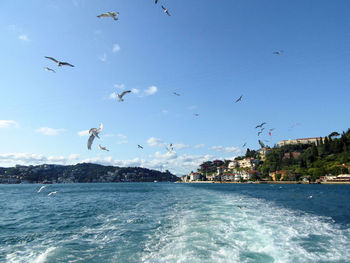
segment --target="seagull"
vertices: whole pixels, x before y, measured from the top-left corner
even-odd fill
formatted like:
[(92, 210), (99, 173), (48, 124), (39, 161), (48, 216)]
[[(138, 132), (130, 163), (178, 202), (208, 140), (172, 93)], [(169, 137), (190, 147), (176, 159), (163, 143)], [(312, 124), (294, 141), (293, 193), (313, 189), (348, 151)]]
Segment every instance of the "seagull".
[(37, 192), (38, 193), (40, 193), (45, 187), (46, 189), (46, 185), (42, 186), (40, 188)]
[(56, 64), (57, 62), (58, 67), (66, 65), (66, 66), (70, 66), (73, 67), (75, 66), (67, 62), (63, 62), (59, 61), (54, 58), (45, 56), (45, 58), (49, 59), (55, 62)]
[(138, 148), (143, 149), (143, 146), (142, 146), (138, 144)]
[(260, 135), (263, 131), (262, 130), (258, 132), (258, 136), (260, 136)]
[(56, 73), (56, 71), (50, 68), (47, 67), (43, 68), (47, 71), (52, 71), (50, 72)]
[(126, 90), (128, 91), (125, 91), (120, 94), (118, 94), (118, 101), (120, 102), (124, 101), (123, 98), (124, 95), (131, 92), (131, 90)]
[(282, 52), (283, 54), (283, 50), (279, 50), (281, 51), (276, 51), (272, 53), (276, 55), (281, 55)]
[(165, 148), (166, 148), (168, 152), (172, 152), (174, 149), (173, 145), (171, 142), (168, 148), (166, 145)]
[(174, 95), (179, 96), (181, 95), (175, 92), (173, 92)]
[(110, 150), (105, 147), (102, 147), (99, 143), (98, 148), (101, 150), (109, 151)]
[(100, 123), (99, 129), (95, 128), (91, 128), (89, 131), (90, 136), (88, 140), (87, 146), (89, 150), (91, 150), (91, 146), (95, 137), (100, 138), (98, 135), (101, 131), (102, 133), (103, 125), (104, 124)]
[(110, 17), (114, 19), (115, 21), (119, 19), (115, 16), (119, 15), (119, 12), (107, 12), (102, 14), (101, 14), (96, 17), (100, 18), (105, 17)]
[(54, 192), (51, 192), (47, 195), (50, 196), (54, 194), (57, 194), (57, 191), (52, 191)]
[(162, 4), (162, 8), (167, 15), (170, 16), (170, 14), (167, 8), (165, 8)]
[(247, 143), (244, 143), (242, 147), (243, 149), (245, 147)]
[(263, 128), (261, 127), (267, 123), (265, 122), (261, 123), (261, 124), (256, 126), (255, 128)]
[(196, 116), (198, 117), (200, 115), (197, 113), (193, 115)]
[(242, 100), (242, 96), (244, 95), (242, 95), (234, 102), (236, 103)]
[(155, 0), (155, 4), (157, 4), (158, 0)]

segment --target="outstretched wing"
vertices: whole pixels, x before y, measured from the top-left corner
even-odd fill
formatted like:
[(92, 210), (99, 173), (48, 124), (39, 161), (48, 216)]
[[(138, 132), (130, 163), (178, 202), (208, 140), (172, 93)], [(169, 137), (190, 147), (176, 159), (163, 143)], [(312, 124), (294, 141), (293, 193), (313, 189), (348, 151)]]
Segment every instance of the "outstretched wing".
[(102, 132), (103, 128), (103, 123), (100, 123), (99, 129), (97, 130), (97, 134), (98, 133)]
[(155, 0), (155, 4), (157, 4), (158, 0)]
[(120, 95), (121, 98), (126, 94), (131, 92), (131, 90), (127, 90), (127, 91), (122, 92)]
[(163, 5), (161, 6), (163, 10), (167, 10), (166, 9)]
[(61, 65), (64, 65), (73, 67), (75, 66), (67, 62), (61, 62)]
[(54, 58), (45, 56), (45, 58), (49, 59), (57, 63), (60, 62), (58, 61)]
[(104, 14), (101, 14), (97, 16), (99, 18), (104, 17), (108, 17), (110, 16), (106, 13), (102, 13)]
[(92, 133), (88, 140), (87, 146), (89, 150), (91, 150), (91, 146), (94, 140), (95, 137)]

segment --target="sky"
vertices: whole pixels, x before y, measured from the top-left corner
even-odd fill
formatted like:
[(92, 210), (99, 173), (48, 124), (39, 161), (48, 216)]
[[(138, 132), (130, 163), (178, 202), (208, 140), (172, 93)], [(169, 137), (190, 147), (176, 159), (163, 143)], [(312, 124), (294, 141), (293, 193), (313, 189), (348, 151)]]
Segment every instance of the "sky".
[[(271, 147), (280, 140), (324, 136), (334, 131), (341, 132), (349, 128), (350, 96), (350, 30), (349, 1), (297, 0), (235, 0), (211, 1), (159, 0), (157, 5), (153, 0), (27, 0), (1, 0), (0, 5), (0, 55), (0, 86), (1, 92), (0, 115), (0, 167), (46, 163), (69, 164), (88, 162), (119, 166), (138, 166), (160, 170), (168, 169), (179, 176), (197, 169), (199, 164), (207, 160), (230, 159), (245, 153), (246, 148), (259, 149), (258, 139)], [(87, 131), (103, 122), (104, 127), (99, 139), (95, 139), (91, 150), (87, 149)], [(72, 64), (76, 67), (59, 67), (44, 56), (49, 56)], [(97, 18), (97, 15), (109, 11), (119, 12), (119, 19)], [(258, 137), (255, 126), (263, 122), (267, 123), (262, 134)], [(115, 95), (130, 89), (123, 102), (118, 102)], [(98, 150), (98, 144), (110, 148), (109, 152)], [(174, 152), (168, 152), (165, 146), (174, 144)], [(171, 16), (165, 14), (160, 5), (167, 7)], [(53, 69), (57, 72), (44, 71), (45, 66)], [(275, 128), (270, 136), (267, 130)], [(272, 54), (277, 51), (283, 51), (280, 55)], [(235, 102), (242, 94), (242, 101)], [(138, 143), (145, 149), (137, 148)]]

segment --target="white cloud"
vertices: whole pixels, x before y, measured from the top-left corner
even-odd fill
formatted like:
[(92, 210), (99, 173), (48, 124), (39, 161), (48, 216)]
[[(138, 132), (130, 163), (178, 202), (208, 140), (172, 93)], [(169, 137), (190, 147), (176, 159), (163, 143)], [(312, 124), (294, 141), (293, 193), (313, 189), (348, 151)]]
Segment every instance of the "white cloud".
[(218, 152), (235, 153), (239, 154), (243, 151), (242, 150), (241, 148), (232, 146), (232, 147), (215, 146), (212, 146), (211, 149), (214, 150), (218, 151)]
[(0, 128), (6, 128), (15, 127), (13, 128), (19, 127), (19, 125), (16, 121), (12, 120), (0, 120)]
[(127, 137), (127, 136), (120, 133), (118, 134), (117, 135), (117, 136), (123, 139), (126, 139)]
[(117, 144), (124, 144), (128, 143), (128, 140), (120, 140), (122, 141), (118, 141)]
[(66, 130), (64, 129), (57, 129), (46, 127), (42, 127), (38, 129), (37, 128), (36, 132), (41, 133), (47, 136), (52, 136), (57, 135), (62, 132)]
[(118, 96), (116, 92), (114, 92), (110, 94), (109, 97), (111, 99), (117, 99)]
[(79, 134), (77, 135), (82, 137), (85, 136), (89, 136), (89, 130), (83, 130), (81, 131), (80, 131), (76, 134)]
[(135, 88), (131, 89), (132, 92), (136, 94), (139, 94), (140, 92), (140, 90)]
[(191, 146), (181, 143), (175, 143), (174, 145), (173, 143), (173, 148), (176, 149), (183, 149), (188, 148)]
[(151, 95), (155, 94), (158, 90), (159, 89), (155, 86), (150, 86), (149, 88), (145, 90), (145, 92), (147, 95)]
[(153, 137), (152, 137), (147, 140), (147, 144), (152, 147), (160, 147), (165, 146), (165, 143), (160, 139)]
[(26, 153), (6, 153), (4, 154), (0, 154), (0, 162), (1, 164), (5, 164), (7, 166), (12, 166), (16, 164), (27, 165), (35, 165), (47, 163), (56, 164), (63, 164), (61, 165), (77, 163), (75, 162), (78, 160), (79, 156), (78, 154), (72, 154), (66, 157), (64, 156), (45, 156), (40, 154)]
[(115, 53), (119, 51), (120, 51), (121, 48), (120, 48), (119, 44), (114, 44), (113, 47), (112, 51), (114, 52), (112, 53)]
[(103, 55), (98, 57), (100, 61), (105, 62), (107, 60), (107, 56), (105, 52)]
[(22, 34), (18, 36), (19, 39), (23, 41), (27, 41), (26, 42), (30, 41), (27, 35), (26, 34)]
[(206, 145), (202, 144), (197, 144), (199, 145), (195, 145), (194, 148), (197, 149), (202, 148)]

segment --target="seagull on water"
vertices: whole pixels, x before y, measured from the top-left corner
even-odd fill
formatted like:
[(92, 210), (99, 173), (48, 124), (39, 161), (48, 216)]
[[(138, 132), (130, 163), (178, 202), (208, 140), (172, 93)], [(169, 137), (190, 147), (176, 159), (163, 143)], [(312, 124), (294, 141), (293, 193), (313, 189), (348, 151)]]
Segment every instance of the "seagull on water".
[(57, 194), (57, 191), (52, 191), (54, 192), (51, 192), (47, 195), (50, 196), (54, 194)]
[(107, 12), (102, 14), (101, 14), (96, 17), (100, 18), (105, 17), (110, 17), (114, 19), (115, 21), (118, 20), (117, 14), (118, 16), (119, 14), (119, 12)]
[(244, 95), (242, 95), (234, 102), (236, 103), (242, 100), (242, 96)]
[(167, 8), (165, 8), (162, 4), (162, 8), (167, 15), (170, 16), (170, 14)]
[(120, 94), (118, 94), (118, 101), (120, 102), (124, 101), (123, 98), (124, 95), (131, 92), (131, 90), (126, 90), (128, 91), (125, 91)]
[(50, 68), (47, 67), (43, 68), (47, 71), (52, 71), (50, 72), (56, 73), (56, 71)]
[(109, 151), (109, 149), (106, 149), (108, 148), (101, 146), (99, 143), (98, 147), (100, 150)]
[(91, 146), (95, 137), (100, 138), (98, 135), (101, 131), (102, 133), (103, 125), (104, 124), (100, 123), (99, 129), (95, 128), (91, 128), (89, 131), (90, 136), (88, 140), (87, 146), (89, 150), (91, 150)]
[(138, 144), (138, 148), (143, 149), (143, 146), (142, 146)]
[(45, 58), (49, 59), (55, 62), (56, 64), (57, 62), (58, 67), (62, 66), (66, 65), (64, 66), (69, 66), (74, 67), (74, 65), (70, 64), (71, 63), (59, 61), (52, 57), (49, 57), (45, 56)]
[(37, 192), (38, 193), (40, 193), (45, 187), (46, 189), (46, 185), (42, 186), (40, 188)]

